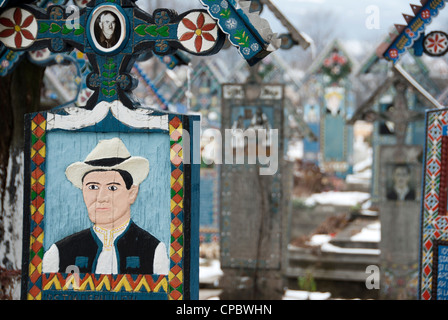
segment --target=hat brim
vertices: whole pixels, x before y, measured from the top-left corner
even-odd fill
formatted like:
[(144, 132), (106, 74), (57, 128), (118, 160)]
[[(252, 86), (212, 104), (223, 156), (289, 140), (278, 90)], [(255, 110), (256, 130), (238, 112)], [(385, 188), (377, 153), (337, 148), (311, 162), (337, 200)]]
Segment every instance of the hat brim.
[(72, 164), (67, 167), (65, 173), (68, 180), (77, 188), (82, 189), (82, 180), (86, 173), (93, 171), (102, 171), (121, 170), (126, 171), (132, 176), (134, 185), (138, 185), (145, 180), (149, 173), (149, 162), (147, 159), (140, 157), (132, 157), (124, 161), (119, 164), (112, 166), (94, 166), (87, 164), (83, 162), (77, 162)]

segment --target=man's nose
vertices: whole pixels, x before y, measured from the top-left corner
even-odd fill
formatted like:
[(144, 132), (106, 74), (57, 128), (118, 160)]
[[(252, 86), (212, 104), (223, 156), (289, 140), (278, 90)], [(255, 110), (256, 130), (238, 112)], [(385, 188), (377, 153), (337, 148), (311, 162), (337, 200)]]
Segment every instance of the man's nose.
[(100, 202), (108, 202), (110, 200), (110, 196), (107, 188), (100, 188), (97, 198), (97, 201)]

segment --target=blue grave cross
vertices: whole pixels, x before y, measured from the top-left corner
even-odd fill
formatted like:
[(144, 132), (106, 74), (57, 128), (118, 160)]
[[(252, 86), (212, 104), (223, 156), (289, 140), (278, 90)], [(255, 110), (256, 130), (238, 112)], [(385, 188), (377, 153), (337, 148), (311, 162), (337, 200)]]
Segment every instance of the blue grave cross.
[[(226, 35), (220, 26), (219, 20), (204, 9), (194, 9), (181, 14), (169, 9), (156, 9), (152, 15), (142, 10), (135, 4), (135, 0), (93, 0), (76, 14), (61, 5), (54, 5), (44, 9), (28, 4), (3, 9), (0, 14), (0, 41), (9, 49), (32, 51), (47, 47), (53, 52), (68, 52), (75, 48), (86, 54), (94, 70), (86, 78), (86, 85), (94, 91), (86, 105), (86, 109), (92, 109), (101, 101), (111, 102), (119, 99), (128, 108), (138, 107), (139, 103), (132, 93), (139, 83), (130, 73), (135, 62), (141, 55), (150, 53), (161, 56), (172, 54), (179, 50), (195, 55), (202, 56), (216, 54), (223, 46)], [(271, 50), (264, 50), (270, 46), (246, 19), (242, 29), (247, 40), (251, 40), (259, 45), (253, 47), (260, 48), (256, 53), (261, 58), (269, 54)], [(231, 7), (237, 7), (234, 1), (224, 0)], [(234, 9), (236, 19), (245, 20)], [(249, 65), (259, 60), (251, 58)]]

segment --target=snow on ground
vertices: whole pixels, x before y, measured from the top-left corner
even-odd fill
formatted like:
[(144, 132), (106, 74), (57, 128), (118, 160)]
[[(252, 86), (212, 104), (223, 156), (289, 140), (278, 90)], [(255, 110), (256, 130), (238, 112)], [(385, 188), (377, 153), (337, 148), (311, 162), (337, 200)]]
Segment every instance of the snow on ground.
[(330, 298), (331, 297), (331, 293), (327, 292), (312, 292), (297, 290), (286, 290), (286, 291), (283, 297), (283, 300), (326, 300)]
[[(219, 260), (211, 259), (200, 259), (200, 269), (199, 273), (200, 283), (205, 283), (209, 284), (212, 283), (218, 285), (219, 280), (223, 273), (221, 269)], [(287, 289), (283, 297), (283, 300), (326, 300), (330, 298), (331, 294), (327, 292), (310, 292), (298, 290), (291, 290)], [(201, 297), (206, 300), (219, 300), (220, 289), (207, 289), (202, 291)]]
[(218, 260), (213, 259), (213, 260), (200, 259), (199, 275), (200, 283), (214, 284), (218, 284), (220, 278), (223, 274), (223, 273), (220, 267), (220, 261)]
[(324, 234), (316, 234), (311, 237), (311, 239), (305, 244), (312, 246), (320, 246), (330, 241), (332, 237), (330, 235)]
[(371, 169), (367, 169), (363, 171), (355, 174), (353, 174), (347, 175), (346, 180), (347, 183), (360, 184), (362, 183), (369, 184), (371, 180), (372, 176), (372, 171)]
[(299, 141), (295, 141), (289, 144), (289, 146), (287, 154), (289, 158), (295, 160), (304, 158), (303, 157), (303, 141), (301, 140)]
[[(323, 234), (317, 234), (312, 236), (306, 244), (313, 246), (320, 246), (320, 250), (323, 252), (339, 253), (348, 254), (358, 254), (377, 255), (380, 253), (380, 249), (358, 248), (344, 248), (336, 246), (330, 243), (332, 236)], [(372, 230), (360, 231), (362, 232), (361, 236), (367, 239), (367, 238), (373, 241), (374, 237), (378, 237), (374, 233), (373, 228)], [(367, 235), (367, 231), (369, 234)]]
[(351, 206), (355, 206), (362, 203), (370, 198), (370, 194), (363, 192), (344, 192), (328, 191), (330, 192), (325, 192), (317, 194), (312, 195), (305, 200), (305, 203), (307, 206), (322, 205)]
[(353, 235), (350, 239), (353, 241), (372, 242), (379, 242), (381, 239), (381, 237), (380, 222), (378, 221), (368, 225), (364, 228), (357, 234)]
[(321, 247), (321, 251), (324, 252), (340, 253), (345, 254), (354, 254), (373, 255), (377, 255), (381, 254), (379, 249), (359, 248), (344, 248), (336, 246), (330, 243), (324, 243)]

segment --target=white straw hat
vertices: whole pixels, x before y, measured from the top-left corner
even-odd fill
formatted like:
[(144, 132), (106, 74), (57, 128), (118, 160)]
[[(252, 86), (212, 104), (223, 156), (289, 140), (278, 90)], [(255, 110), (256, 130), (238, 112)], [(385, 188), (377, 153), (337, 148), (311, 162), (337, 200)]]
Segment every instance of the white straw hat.
[(138, 185), (145, 180), (149, 172), (149, 161), (143, 157), (131, 156), (123, 142), (118, 138), (114, 138), (109, 140), (101, 140), (97, 145), (90, 153), (83, 162), (75, 162), (67, 167), (65, 173), (69, 181), (71, 181), (73, 185), (82, 190), (82, 180), (85, 174), (91, 171), (100, 170), (121, 170), (126, 171), (132, 176), (134, 185)]

